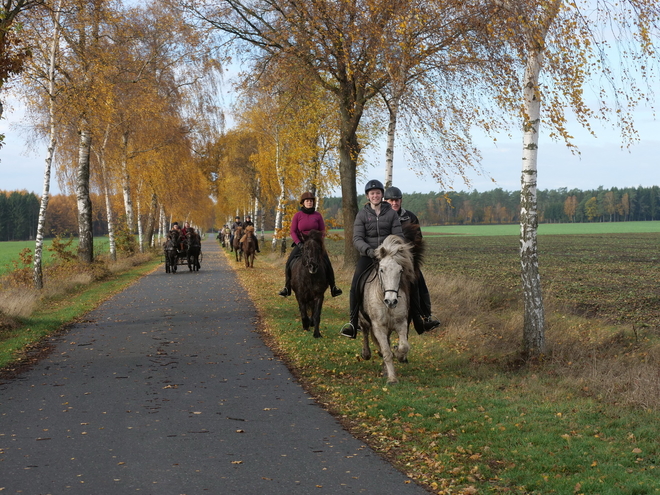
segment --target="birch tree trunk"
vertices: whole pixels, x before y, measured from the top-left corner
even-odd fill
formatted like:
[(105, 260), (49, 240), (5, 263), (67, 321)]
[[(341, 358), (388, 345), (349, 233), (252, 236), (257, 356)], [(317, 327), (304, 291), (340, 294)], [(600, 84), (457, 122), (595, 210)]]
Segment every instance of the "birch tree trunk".
[(49, 116), (49, 143), (47, 149), (47, 155), (45, 161), (44, 178), (36, 236), (35, 251), (33, 262), (33, 278), (36, 289), (41, 290), (43, 286), (42, 258), (44, 229), (46, 218), (46, 212), (49, 200), (50, 182), (51, 176), (52, 162), (56, 145), (55, 102), (55, 67), (59, 44), (60, 7), (61, 1), (56, 6), (52, 40), (49, 57), (48, 80)]
[(141, 252), (145, 252), (145, 248), (152, 246), (153, 242), (154, 235), (154, 231), (158, 210), (157, 195), (153, 192), (146, 231), (145, 236), (145, 241), (144, 245), (140, 243), (140, 248)]
[(85, 263), (91, 263), (94, 257), (93, 248), (93, 236), (92, 205), (90, 195), (90, 161), (91, 135), (85, 121), (83, 127), (80, 132), (79, 151), (77, 172), (76, 179), (76, 190), (78, 214), (78, 225), (79, 235), (78, 256), (81, 261)]
[(395, 140), (399, 102), (400, 97), (396, 96), (387, 104), (389, 112), (389, 118), (387, 135), (386, 156), (385, 184), (385, 188), (391, 187), (393, 183), (393, 164), (395, 144)]
[(114, 216), (112, 211), (110, 194), (109, 181), (106, 164), (105, 156), (105, 152), (109, 136), (110, 130), (109, 126), (107, 126), (102, 145), (99, 151), (95, 153), (100, 166), (103, 186), (103, 190), (105, 197), (106, 214), (108, 227), (109, 249), (109, 253), (112, 260), (116, 260), (116, 239), (114, 227)]
[(128, 170), (128, 142), (129, 136), (127, 131), (122, 134), (122, 157), (121, 161), (122, 175), (122, 187), (126, 216), (126, 221), (129, 232), (134, 233), (134, 210), (131, 196), (130, 177)]
[(137, 220), (138, 238), (138, 243), (140, 252), (143, 252), (143, 234), (141, 218), (141, 204), (140, 195), (138, 192), (137, 203), (137, 215), (136, 222)]
[(105, 198), (109, 243), (109, 250), (110, 256), (113, 261), (116, 260), (116, 241), (114, 229), (114, 218), (111, 205), (110, 194), (106, 173), (105, 160), (101, 158), (101, 165), (103, 176), (103, 186)]
[(282, 245), (282, 252), (285, 252), (286, 248), (286, 242), (287, 234), (282, 230), (283, 222), (283, 218), (285, 210), (286, 194), (284, 172), (282, 169), (280, 162), (280, 147), (279, 138), (276, 136), (276, 156), (275, 160), (276, 174), (278, 179), (278, 183), (280, 187), (280, 193), (276, 210), (275, 226), (275, 230), (272, 243), (272, 250), (276, 251), (278, 239), (281, 239)]
[(537, 166), (541, 103), (538, 83), (543, 59), (542, 50), (530, 50), (525, 70), (523, 96), (523, 110), (525, 115), (523, 143), (521, 187), (520, 246), (521, 274), (524, 306), (523, 351), (527, 357), (535, 357), (545, 352), (545, 319), (540, 277), (538, 267), (537, 232), (538, 223), (537, 200)]

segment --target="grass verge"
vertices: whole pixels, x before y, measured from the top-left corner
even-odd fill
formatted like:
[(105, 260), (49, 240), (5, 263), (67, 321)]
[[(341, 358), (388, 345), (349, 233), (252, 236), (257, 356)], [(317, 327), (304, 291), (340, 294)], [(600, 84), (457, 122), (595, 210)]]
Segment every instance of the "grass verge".
[[(59, 332), (67, 325), (75, 321), (113, 295), (121, 291), (144, 275), (154, 270), (160, 263), (160, 259), (149, 256), (136, 258), (133, 262), (125, 259), (110, 266), (109, 274), (101, 280), (94, 281), (88, 278), (77, 284), (67, 286), (65, 290), (40, 300), (32, 297), (30, 301), (31, 306), (27, 316), (20, 316), (0, 321), (0, 370), (6, 373), (11, 373), (32, 362), (47, 350), (44, 345), (44, 339)], [(30, 298), (30, 291), (23, 291), (24, 297)], [(28, 303), (19, 301), (17, 305)]]
[(229, 258), (260, 312), (265, 336), (312, 395), (353, 432), (413, 479), (439, 494), (660, 494), (660, 446), (656, 426), (660, 418), (657, 407), (625, 396), (632, 387), (645, 388), (648, 398), (658, 394), (658, 336), (650, 331), (643, 336), (549, 308), (547, 336), (550, 350), (547, 360), (523, 367), (517, 360), (521, 310), (514, 304), (503, 307), (508, 295), (496, 293), (471, 278), (430, 276), (435, 307), (451, 309), (437, 314), (444, 323), (442, 331), (412, 337), (408, 364), (396, 364), (400, 384), (386, 387), (379, 357), (367, 362), (360, 360), (360, 342), (340, 338), (337, 331), (347, 317), (349, 270), (336, 270), (345, 295), (325, 301), (321, 329), (324, 338), (316, 340), (301, 330), (295, 298), (282, 298), (275, 295), (283, 282), (283, 258), (262, 255), (249, 271)]

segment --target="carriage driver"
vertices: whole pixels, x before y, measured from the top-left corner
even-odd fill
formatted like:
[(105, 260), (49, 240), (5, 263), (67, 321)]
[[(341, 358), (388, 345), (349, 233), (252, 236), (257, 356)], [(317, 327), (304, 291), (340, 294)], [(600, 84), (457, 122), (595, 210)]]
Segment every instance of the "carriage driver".
[[(316, 197), (310, 192), (306, 192), (302, 194), (300, 201), (301, 209), (293, 217), (290, 228), (290, 233), (294, 246), (287, 260), (285, 268), (285, 287), (278, 294), (285, 297), (291, 295), (291, 264), (294, 259), (301, 256), (301, 246), (304, 236), (308, 235), (310, 231), (314, 229), (320, 231), (324, 237), (326, 233), (324, 220), (320, 212), (315, 210), (315, 205)], [(337, 287), (333, 268), (327, 252), (324, 252), (324, 257), (325, 269), (332, 297), (336, 297), (342, 294), (342, 290)]]
[(349, 295), (350, 309), (350, 321), (341, 328), (340, 335), (353, 339), (357, 337), (359, 304), (361, 297), (357, 292), (360, 279), (372, 266), (376, 257), (375, 250), (390, 235), (397, 235), (404, 238), (399, 217), (389, 203), (383, 201), (384, 187), (379, 180), (370, 180), (365, 187), (365, 191), (368, 201), (363, 208), (357, 214), (354, 222), (353, 245), (358, 250), (360, 255), (358, 259), (353, 278)]
[[(417, 270), (417, 288), (419, 292), (419, 307), (417, 311), (412, 311), (413, 320), (421, 315), (423, 331), (429, 331), (439, 326), (441, 322), (432, 316), (430, 294), (421, 270)], [(416, 225), (416, 235), (421, 239), (422, 235), (418, 218), (413, 212), (407, 210), (402, 207), (402, 193), (400, 189), (396, 187), (390, 187), (385, 191), (384, 198), (398, 214), (402, 227), (404, 227), (409, 224)], [(419, 322), (415, 322), (415, 329), (420, 328)]]

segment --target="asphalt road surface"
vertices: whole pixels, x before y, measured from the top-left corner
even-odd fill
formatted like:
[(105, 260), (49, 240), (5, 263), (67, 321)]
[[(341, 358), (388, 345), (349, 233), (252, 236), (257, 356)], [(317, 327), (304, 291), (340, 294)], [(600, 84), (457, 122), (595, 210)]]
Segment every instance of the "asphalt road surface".
[(341, 425), (311, 399), (255, 332), (256, 312), (214, 240), (203, 244), (202, 270), (196, 274), (181, 266), (178, 274), (166, 274), (163, 266), (88, 314), (84, 321), (53, 340), (54, 351), (28, 371), (0, 385), (0, 494), (88, 494), (93, 495), (168, 494), (423, 494), (428, 493), (342, 429)]

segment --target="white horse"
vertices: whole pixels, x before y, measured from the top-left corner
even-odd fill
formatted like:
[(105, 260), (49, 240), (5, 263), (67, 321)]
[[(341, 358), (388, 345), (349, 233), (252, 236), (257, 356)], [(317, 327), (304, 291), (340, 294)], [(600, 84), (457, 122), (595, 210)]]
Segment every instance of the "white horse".
[[(363, 340), (362, 357), (366, 360), (371, 359), (371, 351), (369, 347), (369, 339), (370, 335), (384, 361), (384, 372), (388, 383), (397, 383), (393, 360), (395, 354), (399, 362), (407, 362), (407, 354), (409, 350), (408, 333), (410, 299), (409, 294), (415, 279), (413, 252), (413, 246), (398, 236), (390, 235), (375, 251), (378, 262), (366, 275), (363, 297), (363, 304), (359, 314), (359, 326), (363, 332)], [(390, 343), (390, 336), (393, 332), (398, 333), (398, 345), (393, 352)]]

